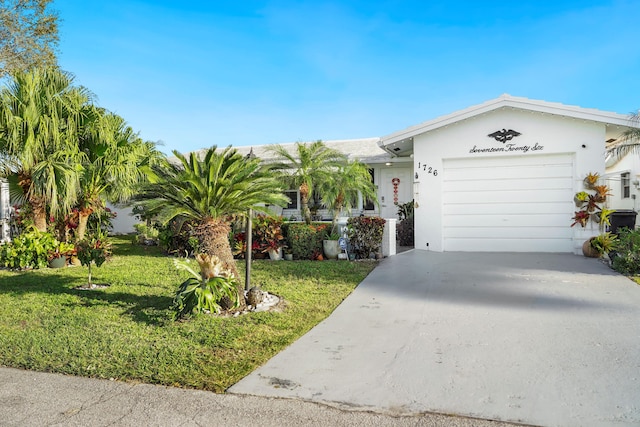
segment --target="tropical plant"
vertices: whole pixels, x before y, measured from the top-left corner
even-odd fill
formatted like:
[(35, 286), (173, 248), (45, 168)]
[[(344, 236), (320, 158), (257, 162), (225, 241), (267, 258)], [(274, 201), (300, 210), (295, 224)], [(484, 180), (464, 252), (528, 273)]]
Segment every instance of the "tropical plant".
[(15, 237), (12, 241), (0, 245), (0, 265), (4, 267), (13, 269), (42, 268), (47, 267), (50, 254), (55, 251), (59, 244), (55, 239), (51, 233), (41, 232), (33, 227)]
[(88, 125), (96, 119), (96, 110), (91, 103), (92, 95), (84, 88), (73, 85), (73, 77), (68, 73), (52, 68), (34, 69), (27, 72), (16, 72), (8, 83), (0, 92), (0, 167), (11, 182), (20, 187), (33, 212), (35, 227), (41, 231), (46, 231), (48, 211), (53, 215), (66, 214), (76, 202), (80, 181), (80, 158), (79, 141)]
[(589, 193), (588, 193), (584, 191), (580, 191), (574, 195), (574, 201), (577, 207), (579, 207), (583, 206), (583, 204), (589, 200)]
[(360, 196), (364, 199), (375, 200), (376, 205), (378, 203), (376, 189), (372, 182), (368, 167), (364, 164), (356, 160), (352, 160), (339, 165), (335, 167), (330, 176), (326, 179), (320, 182), (318, 186), (318, 191), (325, 206), (332, 211), (332, 231), (335, 232), (337, 218), (339, 217), (343, 209), (350, 211), (358, 202)]
[(173, 307), (176, 320), (181, 319), (193, 314), (210, 312), (211, 313), (219, 313), (222, 309), (218, 302), (225, 299), (232, 300), (232, 307), (238, 307), (240, 303), (240, 296), (236, 291), (239, 285), (232, 272), (224, 268), (223, 264), (217, 257), (202, 253), (195, 256), (200, 268), (200, 273), (193, 270), (189, 264), (188, 260), (179, 260), (174, 258), (174, 265), (179, 270), (184, 270), (192, 274), (177, 289), (174, 299)]
[(82, 265), (88, 267), (88, 286), (93, 287), (92, 278), (92, 265), (95, 264), (98, 268), (105, 262), (111, 254), (111, 243), (105, 234), (97, 233), (96, 234), (85, 238), (76, 242), (75, 247), (76, 255)]
[[(283, 183), (268, 168), (261, 166), (259, 158), (246, 158), (230, 147), (218, 152), (215, 146), (202, 153), (191, 153), (188, 158), (174, 150), (177, 163), (162, 162), (152, 166), (155, 175), (154, 182), (146, 184), (134, 199), (142, 203), (149, 214), (156, 215), (164, 225), (173, 220), (192, 222), (194, 236), (198, 238), (200, 249), (203, 253), (217, 256), (235, 278), (239, 278), (229, 240), (231, 216), (245, 216), (250, 208), (260, 212), (267, 212), (268, 208), (264, 204), (284, 206), (288, 200), (284, 193)], [(243, 292), (239, 286), (238, 292)]]
[(588, 173), (584, 180), (585, 186), (588, 189), (593, 189), (600, 177), (599, 173)]
[(63, 256), (68, 257), (75, 255), (76, 253), (75, 245), (71, 243), (59, 242), (48, 254), (48, 260), (50, 261), (53, 259), (58, 258)]
[(270, 149), (278, 158), (272, 166), (276, 170), (282, 171), (285, 179), (291, 188), (297, 188), (300, 193), (302, 216), (307, 224), (311, 224), (312, 219), (309, 204), (315, 194), (316, 186), (330, 179), (334, 170), (344, 164), (346, 157), (339, 152), (326, 146), (321, 140), (308, 144), (296, 142), (292, 151), (281, 145), (275, 145)]
[(617, 143), (608, 150), (608, 154), (615, 156), (617, 158), (621, 158), (630, 153), (636, 153), (640, 152), (640, 111), (630, 114), (629, 123), (630, 127), (622, 133), (619, 143)]
[(616, 247), (616, 256), (611, 258), (613, 259), (612, 266), (615, 270), (628, 275), (634, 275), (640, 273), (640, 230), (632, 230), (624, 227), (619, 229), (618, 230), (618, 239)]
[(366, 217), (353, 217), (348, 219), (347, 224), (347, 235), (357, 257), (363, 259), (369, 258), (371, 254), (377, 254), (381, 248), (384, 229), (385, 219), (378, 217)]
[(151, 166), (158, 163), (163, 156), (155, 147), (153, 143), (143, 141), (121, 117), (112, 113), (107, 113), (100, 111), (99, 119), (95, 120), (88, 128), (81, 142), (80, 148), (82, 153), (80, 160), (82, 165), (78, 200), (79, 219), (76, 234), (76, 239), (83, 239), (86, 232), (89, 218), (95, 211), (100, 216), (105, 210), (105, 199), (113, 203), (127, 202), (143, 182), (146, 182), (148, 177), (151, 173)]
[(616, 249), (617, 239), (617, 235), (607, 232), (594, 237), (590, 241), (592, 246), (600, 255), (611, 252)]
[(328, 224), (324, 223), (320, 224), (315, 223), (310, 225), (303, 223), (289, 223), (284, 225), (285, 242), (290, 249), (295, 259), (302, 260), (309, 260), (314, 259), (314, 254), (322, 253), (322, 242), (327, 232)]
[(573, 218), (571, 218), (575, 221), (571, 224), (571, 228), (572, 227), (578, 224), (582, 226), (582, 227), (586, 227), (587, 224), (591, 216), (591, 215), (588, 211), (584, 210), (579, 210), (581, 211), (576, 211)]

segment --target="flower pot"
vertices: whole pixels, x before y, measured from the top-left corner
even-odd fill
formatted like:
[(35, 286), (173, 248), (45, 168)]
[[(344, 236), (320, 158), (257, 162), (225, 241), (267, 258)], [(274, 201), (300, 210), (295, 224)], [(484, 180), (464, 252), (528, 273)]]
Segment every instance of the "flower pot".
[(268, 251), (270, 259), (273, 261), (277, 261), (282, 259), (282, 248), (276, 249), (278, 250), (271, 249)]
[(323, 240), (323, 249), (326, 259), (337, 259), (338, 255), (341, 251), (338, 240)]
[(67, 258), (65, 255), (61, 255), (60, 257), (54, 258), (49, 261), (49, 267), (52, 268), (61, 268), (66, 267), (67, 263)]
[(582, 249), (584, 257), (599, 258), (601, 255), (596, 249), (592, 247), (591, 242), (592, 238), (583, 243)]
[(285, 254), (284, 257), (284, 259), (288, 261), (292, 261), (293, 259), (293, 254)]

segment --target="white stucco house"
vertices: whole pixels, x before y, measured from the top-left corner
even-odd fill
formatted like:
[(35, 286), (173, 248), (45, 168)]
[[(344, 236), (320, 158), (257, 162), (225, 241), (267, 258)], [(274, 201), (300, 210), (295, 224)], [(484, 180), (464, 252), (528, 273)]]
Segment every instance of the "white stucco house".
[(390, 152), (397, 152), (399, 156), (413, 156), (413, 197), (416, 202), (415, 249), (439, 251), (458, 251), (579, 252), (585, 239), (598, 233), (597, 228), (569, 227), (575, 208), (572, 199), (576, 192), (583, 190), (583, 179), (588, 172), (605, 173), (605, 142), (619, 137), (631, 124), (628, 116), (596, 110), (504, 95), (495, 99), (409, 128), (381, 138), (380, 145)]
[[(629, 156), (605, 170), (606, 143), (616, 139), (634, 123), (625, 115), (506, 95), (381, 137), (351, 140), (323, 141), (328, 145), (371, 166), (372, 179), (378, 190), (379, 208), (362, 199), (350, 215), (377, 215), (387, 218), (397, 218), (397, 205), (415, 200), (415, 249), (432, 251), (557, 252), (581, 253), (583, 241), (600, 231), (595, 227), (570, 227), (575, 208), (572, 195), (583, 189), (583, 178), (590, 172), (598, 172), (614, 191), (622, 185), (612, 183), (622, 173), (629, 172), (631, 193), (617, 201), (615, 194), (611, 207), (635, 209), (640, 177), (640, 156)], [(288, 194), (293, 202), (276, 214), (301, 219), (299, 193), (293, 188)], [(251, 153), (268, 162), (272, 157), (267, 146), (236, 147), (244, 155)], [(319, 210), (318, 217), (329, 218), (329, 212)]]

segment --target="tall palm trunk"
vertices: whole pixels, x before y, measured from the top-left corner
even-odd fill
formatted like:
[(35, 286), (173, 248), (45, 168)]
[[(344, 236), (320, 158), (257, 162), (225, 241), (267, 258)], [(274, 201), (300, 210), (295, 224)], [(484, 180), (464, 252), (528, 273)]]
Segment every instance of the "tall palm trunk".
[(301, 205), (302, 215), (306, 223), (307, 224), (311, 224), (311, 213), (308, 205), (309, 203), (309, 187), (305, 182), (299, 186), (300, 197), (301, 199)]
[(85, 208), (78, 211), (79, 216), (78, 221), (78, 226), (76, 230), (76, 239), (81, 240), (85, 237), (88, 223), (89, 216), (93, 213), (93, 209), (89, 208)]
[[(237, 291), (239, 296), (240, 306), (238, 310), (243, 310), (246, 306), (244, 295), (244, 287), (242, 284), (232, 252), (229, 240), (230, 227), (227, 223), (220, 219), (208, 218), (196, 227), (195, 231), (200, 243), (200, 251), (207, 254), (217, 256), (223, 264), (224, 267), (230, 271), (237, 280), (239, 285)], [(230, 300), (224, 299), (219, 302), (223, 310), (229, 310), (232, 304)]]
[(32, 208), (33, 214), (34, 224), (37, 230), (41, 232), (46, 232), (47, 228), (47, 219), (46, 204), (42, 198), (36, 197), (29, 198), (29, 202)]
[(18, 184), (21, 188), (23, 192), (27, 197), (28, 202), (32, 210), (34, 225), (38, 231), (45, 232), (47, 228), (47, 222), (46, 201), (41, 197), (36, 196), (31, 193), (31, 187), (32, 181), (30, 175), (23, 173), (18, 173)]

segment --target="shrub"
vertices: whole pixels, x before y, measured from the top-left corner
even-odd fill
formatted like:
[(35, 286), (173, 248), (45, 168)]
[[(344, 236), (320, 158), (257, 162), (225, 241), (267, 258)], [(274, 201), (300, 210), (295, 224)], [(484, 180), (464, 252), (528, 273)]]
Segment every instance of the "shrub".
[(630, 275), (634, 275), (640, 273), (640, 231), (636, 230), (630, 230), (627, 228), (620, 228), (618, 231), (618, 241), (616, 246), (617, 252), (613, 257), (612, 267), (617, 271), (623, 274)]
[(197, 254), (196, 259), (201, 269), (199, 273), (192, 269), (187, 261), (174, 259), (174, 264), (177, 269), (188, 271), (192, 275), (180, 285), (175, 294), (173, 306), (176, 321), (193, 314), (204, 313), (218, 313), (222, 310), (219, 302), (224, 298), (231, 299), (234, 308), (239, 305), (239, 295), (236, 290), (239, 284), (230, 271), (224, 269), (221, 262), (217, 257), (204, 254)]
[(0, 245), (0, 265), (8, 268), (17, 269), (34, 268), (34, 269), (47, 267), (50, 253), (55, 251), (59, 244), (51, 233), (37, 231), (36, 228), (16, 236), (11, 242)]
[(398, 238), (400, 246), (414, 246), (414, 217), (402, 219), (398, 224)]
[(369, 258), (372, 253), (374, 254), (378, 252), (381, 246), (384, 229), (385, 219), (378, 217), (352, 217), (347, 222), (347, 234), (354, 251), (358, 258)]
[(315, 259), (317, 255), (322, 253), (322, 240), (324, 240), (329, 224), (325, 223), (313, 223), (310, 225), (303, 223), (285, 223), (283, 226), (286, 243), (294, 257), (294, 259), (309, 260)]

